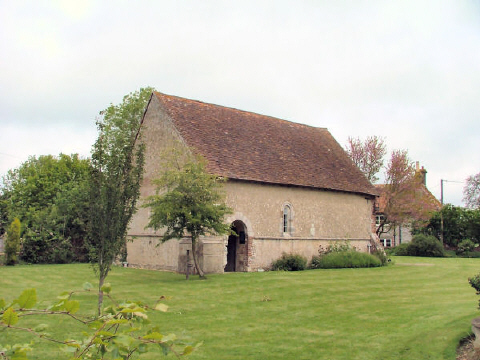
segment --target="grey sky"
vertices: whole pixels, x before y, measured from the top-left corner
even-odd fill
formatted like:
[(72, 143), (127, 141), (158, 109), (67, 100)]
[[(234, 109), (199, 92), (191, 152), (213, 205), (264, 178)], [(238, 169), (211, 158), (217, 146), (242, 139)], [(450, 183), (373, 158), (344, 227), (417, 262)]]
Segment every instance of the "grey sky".
[[(0, 0), (0, 123), (2, 128), (0, 146), (0, 174), (20, 165), (29, 155), (77, 153), (87, 156), (96, 137), (95, 116), (112, 102), (117, 104), (126, 93), (151, 85), (161, 92), (237, 108), (329, 129), (340, 144), (345, 145), (348, 136), (384, 136), (390, 149), (407, 149), (412, 160), (418, 160), (428, 171), (428, 187), (436, 196), (440, 197), (440, 179), (464, 181), (467, 176), (480, 172), (480, 7), (473, 1), (259, 1), (16, 1)], [(445, 183), (445, 201), (461, 205), (463, 183)]]

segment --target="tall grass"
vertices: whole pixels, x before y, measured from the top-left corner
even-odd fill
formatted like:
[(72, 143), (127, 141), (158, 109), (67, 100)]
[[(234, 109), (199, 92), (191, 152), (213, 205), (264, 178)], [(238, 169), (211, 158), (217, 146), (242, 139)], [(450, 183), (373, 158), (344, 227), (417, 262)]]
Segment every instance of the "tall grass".
[[(184, 276), (172, 273), (124, 268), (114, 268), (108, 280), (112, 285), (112, 293), (118, 299), (140, 300), (152, 303), (162, 295), (171, 296), (169, 313), (151, 313), (151, 319), (166, 333), (172, 332), (182, 337), (205, 342), (199, 351), (190, 356), (191, 359), (449, 359), (455, 359), (455, 348), (461, 338), (469, 334), (471, 318), (479, 315), (476, 296), (467, 279), (480, 271), (480, 259), (464, 259), (396, 257), (392, 266), (358, 269), (315, 270), (299, 272), (238, 273), (211, 275), (205, 282), (194, 278), (186, 282)], [(95, 277), (88, 265), (47, 265), (33, 266), (0, 267), (0, 297), (11, 300), (25, 288), (35, 287), (40, 301), (46, 303), (62, 291), (80, 288), (84, 281), (95, 283)], [(53, 335), (63, 337), (82, 329), (65, 319), (55, 318), (49, 320)], [(56, 345), (39, 342), (40, 349), (32, 359), (68, 358), (56, 350)], [(17, 332), (0, 331), (0, 343), (27, 341), (27, 337)], [(80, 295), (82, 306), (93, 314), (95, 310), (95, 299), (94, 295)], [(161, 359), (160, 354), (148, 354), (143, 359)]]

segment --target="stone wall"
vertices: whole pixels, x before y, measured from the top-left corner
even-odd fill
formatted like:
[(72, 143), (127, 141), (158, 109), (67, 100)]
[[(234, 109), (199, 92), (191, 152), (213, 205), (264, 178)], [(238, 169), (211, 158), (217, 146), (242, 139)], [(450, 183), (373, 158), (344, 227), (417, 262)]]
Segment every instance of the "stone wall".
[[(283, 252), (301, 254), (310, 260), (313, 255), (317, 255), (320, 246), (326, 247), (333, 241), (342, 241), (347, 240), (360, 251), (367, 251), (370, 240), (372, 216), (372, 200), (359, 195), (337, 192), (276, 185), (270, 185), (236, 181), (230, 180), (225, 187), (227, 195), (227, 204), (236, 211), (226, 219), (230, 223), (236, 220), (240, 220), (246, 224), (248, 239), (247, 245), (248, 253), (248, 262), (247, 271), (253, 271), (260, 268), (268, 268), (272, 261), (280, 257)], [(286, 203), (292, 208), (292, 231), (288, 233), (283, 233), (283, 208)]]
[[(318, 253), (319, 246), (327, 247), (330, 241), (349, 240), (359, 251), (367, 251), (372, 227), (372, 200), (355, 194), (287, 186), (228, 180), (225, 186), (227, 203), (235, 212), (226, 219), (228, 224), (238, 223), (245, 227), (246, 239), (245, 244), (240, 244), (237, 238), (236, 257), (236, 271), (251, 271), (268, 268), (273, 260), (281, 256), (282, 252), (302, 254), (309, 259)], [(179, 153), (188, 151), (168, 116), (163, 111), (154, 95), (145, 116), (141, 135), (146, 144), (145, 171), (141, 192), (139, 211), (135, 214), (130, 225), (129, 235), (136, 239), (128, 245), (128, 263), (134, 266), (183, 272), (186, 270), (186, 251), (192, 249), (189, 239), (173, 240), (160, 244), (161, 230), (157, 232), (145, 228), (148, 222), (149, 210), (140, 206), (145, 198), (155, 192), (153, 181), (159, 175), (161, 160), (166, 149), (177, 149)], [(228, 236), (202, 238), (197, 251), (206, 272), (222, 272), (227, 262), (227, 252)], [(286, 204), (291, 208), (291, 230), (285, 234), (283, 230), (283, 209)]]

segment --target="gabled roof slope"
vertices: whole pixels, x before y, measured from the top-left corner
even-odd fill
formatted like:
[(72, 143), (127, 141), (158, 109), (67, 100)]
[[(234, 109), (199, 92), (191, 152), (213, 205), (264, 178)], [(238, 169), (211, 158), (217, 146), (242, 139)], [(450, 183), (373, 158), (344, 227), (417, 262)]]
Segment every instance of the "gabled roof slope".
[(348, 157), (342, 148), (325, 128), (317, 128), (258, 114), (154, 92), (161, 105), (172, 120), (176, 128), (188, 146), (195, 149), (208, 160), (209, 170), (219, 175), (233, 179), (334, 190), (374, 195), (378, 192)]
[[(439, 211), (441, 208), (441, 203), (428, 189), (425, 185), (419, 183), (418, 188), (415, 192), (415, 198), (414, 198), (417, 202), (417, 204), (412, 204), (412, 208), (415, 206), (420, 206), (426, 211)], [(375, 184), (375, 186), (378, 191), (379, 195), (376, 200), (377, 209), (377, 213), (380, 214), (384, 213), (387, 205), (386, 188), (389, 185), (383, 184)]]

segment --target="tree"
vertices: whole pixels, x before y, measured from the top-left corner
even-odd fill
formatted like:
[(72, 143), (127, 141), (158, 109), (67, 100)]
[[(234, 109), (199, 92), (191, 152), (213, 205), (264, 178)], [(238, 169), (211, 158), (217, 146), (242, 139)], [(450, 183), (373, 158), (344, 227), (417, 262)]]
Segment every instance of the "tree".
[[(37, 306), (37, 293), (35, 288), (25, 289), (18, 298), (8, 303), (0, 297), (0, 329), (4, 331), (23, 332), (31, 337), (54, 343), (62, 346), (69, 359), (132, 359), (138, 357), (155, 348), (160, 348), (165, 356), (172, 352), (177, 358), (188, 355), (197, 349), (201, 344), (186, 344), (173, 334), (162, 335), (158, 326), (148, 326), (150, 322), (147, 313), (153, 310), (165, 312), (169, 309), (163, 301), (166, 297), (162, 296), (153, 307), (139, 301), (124, 301), (119, 303), (107, 292), (111, 303), (105, 315), (96, 318), (79, 312), (81, 303), (73, 298), (79, 293), (85, 296), (93, 286), (89, 283), (84, 283), (84, 291), (67, 291), (60, 294), (50, 306)], [(1, 359), (18, 359), (27, 360), (27, 353), (35, 350), (34, 341), (26, 344), (4, 344), (0, 344), (0, 353)], [(46, 317), (65, 318), (55, 323), (62, 328), (61, 338), (52, 337), (46, 323), (39, 323), (40, 319)], [(76, 328), (64, 324), (69, 321), (83, 326), (80, 339), (71, 330)]]
[(160, 178), (155, 181), (157, 188), (156, 194), (148, 198), (145, 207), (150, 207), (151, 211), (150, 220), (147, 226), (155, 229), (166, 228), (162, 238), (162, 242), (175, 238), (179, 240), (189, 234), (191, 239), (194, 264), (200, 278), (206, 278), (197, 258), (197, 244), (199, 237), (208, 234), (226, 234), (230, 232), (230, 226), (224, 223), (224, 215), (231, 213), (231, 209), (225, 205), (225, 195), (221, 190), (221, 183), (226, 180), (206, 172), (206, 161), (200, 158), (189, 160), (179, 168), (171, 167), (164, 172)]
[(122, 104), (112, 105), (100, 113), (101, 117), (97, 121), (99, 135), (93, 147), (89, 199), (90, 211), (88, 231), (88, 239), (90, 260), (99, 278), (98, 296), (98, 313), (100, 316), (103, 300), (103, 285), (113, 263), (125, 245), (128, 225), (132, 216), (136, 210), (136, 205), (140, 192), (140, 183), (142, 178), (144, 161), (144, 147), (139, 140), (139, 131), (143, 114), (152, 93), (153, 88), (144, 88), (124, 96)]
[(480, 172), (475, 175), (469, 176), (466, 180), (466, 184), (463, 190), (464, 196), (463, 200), (464, 200), (468, 208), (475, 208), (480, 209)]
[(441, 238), (442, 233), (441, 220), (443, 216), (444, 229), (443, 233), (444, 243), (450, 246), (455, 247), (461, 242), (467, 238), (477, 244), (480, 243), (480, 209), (468, 209), (451, 205), (452, 204), (446, 204), (441, 210), (434, 212), (425, 227), (415, 229), (415, 233), (421, 233), (436, 236), (434, 237)]
[(381, 196), (383, 217), (377, 229), (377, 236), (389, 231), (390, 226), (398, 226), (410, 221), (423, 222), (427, 221), (430, 217), (436, 206), (436, 200), (429, 195), (424, 187), (422, 179), (416, 172), (406, 150), (394, 150), (391, 155), (391, 159), (387, 165), (385, 173), (385, 183), (381, 188)]
[(3, 179), (1, 190), (0, 206), (2, 210), (4, 221), (12, 221), (14, 217), (18, 217), (24, 229), (24, 240), (21, 256), (23, 260), (32, 263), (43, 263), (81, 261), (86, 261), (86, 250), (83, 242), (85, 237), (86, 231), (87, 198), (86, 194), (90, 165), (89, 160), (80, 158), (76, 155), (70, 155), (61, 154), (57, 156), (47, 155), (36, 157), (31, 157), (19, 167), (9, 171)]
[(349, 137), (346, 148), (346, 152), (355, 164), (364, 174), (370, 182), (374, 183), (380, 179), (376, 176), (383, 166), (386, 153), (386, 146), (384, 140), (377, 136), (370, 136), (363, 141), (359, 138), (355, 138)]
[(19, 219), (15, 218), (9, 227), (7, 231), (7, 235), (5, 243), (5, 265), (14, 265), (17, 261), (17, 254), (20, 249), (20, 237), (21, 225)]

